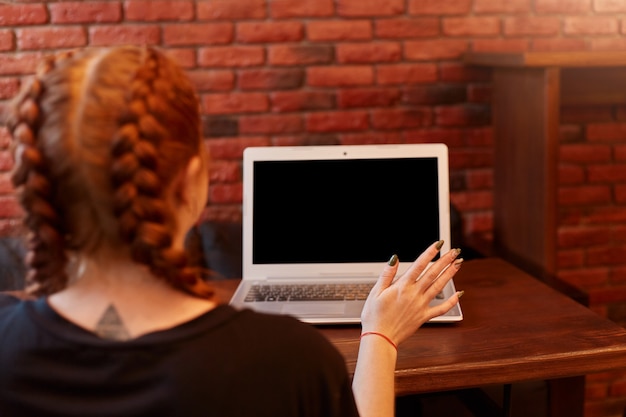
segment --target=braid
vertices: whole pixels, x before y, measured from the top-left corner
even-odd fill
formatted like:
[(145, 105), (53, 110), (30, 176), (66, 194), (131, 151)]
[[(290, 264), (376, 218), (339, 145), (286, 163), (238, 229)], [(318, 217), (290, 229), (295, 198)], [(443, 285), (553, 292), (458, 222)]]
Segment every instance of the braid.
[(166, 202), (167, 182), (163, 175), (172, 175), (160, 171), (159, 158), (165, 151), (157, 151), (171, 135), (160, 120), (167, 121), (172, 101), (176, 96), (175, 90), (167, 78), (172, 76), (162, 57), (152, 50), (144, 49), (144, 63), (138, 70), (132, 83), (127, 110), (120, 116), (120, 125), (111, 143), (111, 180), (114, 196), (113, 210), (118, 222), (121, 239), (130, 245), (133, 259), (149, 266), (153, 274), (163, 278), (172, 285), (200, 296), (210, 296), (214, 292), (203, 281), (195, 269), (189, 266), (185, 252), (172, 248), (175, 225), (174, 215)]
[(14, 139), (13, 147), (15, 164), (11, 179), (17, 191), (18, 199), (26, 211), (24, 222), (30, 232), (27, 237), (27, 253), (26, 258), (27, 274), (26, 279), (28, 292), (35, 295), (49, 294), (64, 288), (67, 283), (66, 265), (67, 259), (64, 248), (64, 232), (53, 204), (53, 188), (48, 178), (49, 163), (42, 153), (38, 138), (39, 129), (41, 124), (41, 111), (38, 103), (44, 89), (40, 77), (45, 76), (57, 63), (71, 55), (64, 55), (45, 60), (39, 69), (36, 77), (17, 99), (17, 110), (8, 126)]

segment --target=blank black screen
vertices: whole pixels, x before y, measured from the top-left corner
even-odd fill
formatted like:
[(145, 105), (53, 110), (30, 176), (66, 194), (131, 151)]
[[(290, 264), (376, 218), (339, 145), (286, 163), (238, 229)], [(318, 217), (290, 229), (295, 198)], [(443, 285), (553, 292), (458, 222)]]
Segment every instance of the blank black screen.
[(429, 245), (439, 239), (438, 174), (436, 158), (408, 158), (404, 159), (366, 159), (283, 161), (263, 161), (254, 163), (253, 226), (253, 263), (259, 264), (384, 262), (392, 255), (397, 254), (402, 261), (412, 261)]

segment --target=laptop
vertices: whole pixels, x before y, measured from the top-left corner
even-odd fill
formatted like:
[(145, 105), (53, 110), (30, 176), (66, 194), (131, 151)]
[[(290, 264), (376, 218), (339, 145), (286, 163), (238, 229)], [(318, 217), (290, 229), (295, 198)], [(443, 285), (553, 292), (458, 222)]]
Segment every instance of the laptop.
[[(243, 219), (242, 280), (230, 301), (231, 305), (238, 308), (249, 308), (260, 312), (291, 315), (305, 322), (316, 324), (339, 324), (360, 323), (360, 314), (367, 295), (391, 256), (395, 253), (400, 259), (399, 276), (431, 243), (444, 239), (441, 254), (450, 250), (450, 219), (448, 150), (445, 144), (386, 144), (382, 145), (348, 145), (245, 148), (243, 159)], [(458, 304), (443, 316), (433, 318), (431, 322), (458, 322), (464, 317)], [(454, 284), (451, 280), (431, 303), (438, 303), (456, 293)]]

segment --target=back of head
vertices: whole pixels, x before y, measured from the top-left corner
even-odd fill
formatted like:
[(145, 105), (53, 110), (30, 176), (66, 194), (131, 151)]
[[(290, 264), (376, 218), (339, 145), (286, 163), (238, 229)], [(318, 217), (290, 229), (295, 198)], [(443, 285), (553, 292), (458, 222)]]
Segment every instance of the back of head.
[(26, 214), (25, 223), (30, 232), (28, 257), (30, 292), (37, 294), (48, 294), (64, 288), (67, 283), (67, 252), (90, 253), (105, 245), (127, 248), (133, 259), (150, 267), (151, 271), (176, 287), (198, 293), (199, 278), (187, 265), (184, 253), (171, 247), (176, 227), (170, 196), (173, 179), (183, 171), (191, 158), (202, 154), (198, 100), (192, 86), (182, 71), (159, 51), (143, 47), (118, 47), (107, 49), (89, 49), (55, 56), (44, 61), (37, 75), (14, 100), (7, 121), (15, 143), (13, 181)]

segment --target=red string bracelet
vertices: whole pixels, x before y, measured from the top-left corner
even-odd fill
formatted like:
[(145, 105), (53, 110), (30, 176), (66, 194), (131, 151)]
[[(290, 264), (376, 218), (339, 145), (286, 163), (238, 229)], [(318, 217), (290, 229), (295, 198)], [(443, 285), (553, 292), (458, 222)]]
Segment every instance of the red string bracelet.
[(383, 338), (393, 346), (396, 351), (398, 351), (398, 347), (397, 346), (390, 338), (383, 334), (378, 332), (372, 331), (368, 331), (370, 332), (365, 332), (360, 335), (360, 339), (361, 339), (365, 336), (370, 335), (375, 335), (379, 336)]

